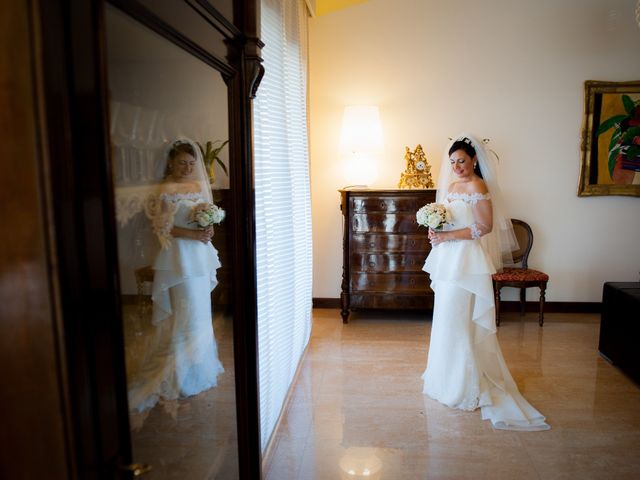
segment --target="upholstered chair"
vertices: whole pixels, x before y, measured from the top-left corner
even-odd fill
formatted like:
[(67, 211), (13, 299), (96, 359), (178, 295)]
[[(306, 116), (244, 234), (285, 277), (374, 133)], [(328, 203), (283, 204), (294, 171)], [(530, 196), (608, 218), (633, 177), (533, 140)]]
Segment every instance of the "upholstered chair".
[(512, 287), (520, 289), (520, 311), (523, 316), (525, 312), (526, 294), (526, 289), (532, 287), (538, 287), (540, 290), (539, 309), (539, 325), (542, 326), (544, 321), (544, 311), (545, 293), (549, 277), (546, 273), (528, 268), (528, 257), (532, 247), (533, 241), (533, 234), (531, 228), (526, 222), (516, 219), (511, 219), (520, 248), (512, 253), (515, 267), (505, 267), (502, 272), (498, 272), (492, 276), (495, 297), (496, 311), (496, 324), (500, 326), (500, 292), (503, 287)]

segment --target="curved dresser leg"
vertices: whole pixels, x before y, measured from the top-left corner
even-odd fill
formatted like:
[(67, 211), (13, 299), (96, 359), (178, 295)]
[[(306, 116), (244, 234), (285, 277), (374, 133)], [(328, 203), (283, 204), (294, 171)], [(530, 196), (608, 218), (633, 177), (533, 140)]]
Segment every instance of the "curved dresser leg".
[(349, 311), (349, 307), (348, 294), (342, 293), (341, 296), (341, 313), (343, 324), (347, 324), (348, 323)]

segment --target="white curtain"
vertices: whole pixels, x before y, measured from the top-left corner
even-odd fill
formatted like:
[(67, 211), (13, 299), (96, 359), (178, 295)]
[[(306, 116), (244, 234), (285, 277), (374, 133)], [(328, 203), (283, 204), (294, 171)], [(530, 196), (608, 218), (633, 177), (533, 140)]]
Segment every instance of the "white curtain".
[(267, 446), (283, 407), (295, 373), (310, 336), (312, 299), (312, 249), (310, 193), (306, 106), (306, 12), (303, 0), (262, 0), (261, 38), (266, 45), (262, 50), (265, 72), (254, 103), (254, 123), (258, 317), (258, 324), (261, 442), (263, 451)]

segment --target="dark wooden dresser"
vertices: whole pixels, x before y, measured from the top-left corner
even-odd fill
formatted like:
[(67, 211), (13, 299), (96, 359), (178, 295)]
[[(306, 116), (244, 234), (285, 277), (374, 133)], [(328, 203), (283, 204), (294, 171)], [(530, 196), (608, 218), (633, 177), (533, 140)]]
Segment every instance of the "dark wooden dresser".
[(343, 271), (341, 295), (341, 312), (343, 323), (347, 323), (350, 311), (360, 309), (431, 309), (433, 305), (433, 293), (429, 287), (429, 276), (421, 269), (430, 250), (426, 228), (417, 226), (415, 214), (417, 210), (425, 204), (435, 201), (435, 190), (395, 190), (345, 189), (341, 192), (341, 209), (344, 220), (343, 251)]
[(214, 203), (225, 210), (227, 219), (220, 224), (214, 227), (214, 235), (211, 240), (214, 247), (217, 251), (221, 266), (216, 273), (218, 284), (211, 294), (214, 308), (221, 309), (227, 313), (231, 314), (232, 296), (233, 267), (232, 248), (230, 244), (229, 220), (233, 214), (229, 189), (217, 189), (213, 191), (213, 197)]

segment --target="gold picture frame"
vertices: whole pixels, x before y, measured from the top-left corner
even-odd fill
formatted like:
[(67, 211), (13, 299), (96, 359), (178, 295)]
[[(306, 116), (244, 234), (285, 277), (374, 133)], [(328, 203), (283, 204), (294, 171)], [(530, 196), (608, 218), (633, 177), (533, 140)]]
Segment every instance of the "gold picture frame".
[(585, 82), (585, 101), (581, 148), (581, 163), (578, 196), (592, 196), (613, 195), (640, 196), (640, 81), (620, 82), (594, 81), (590, 80)]

